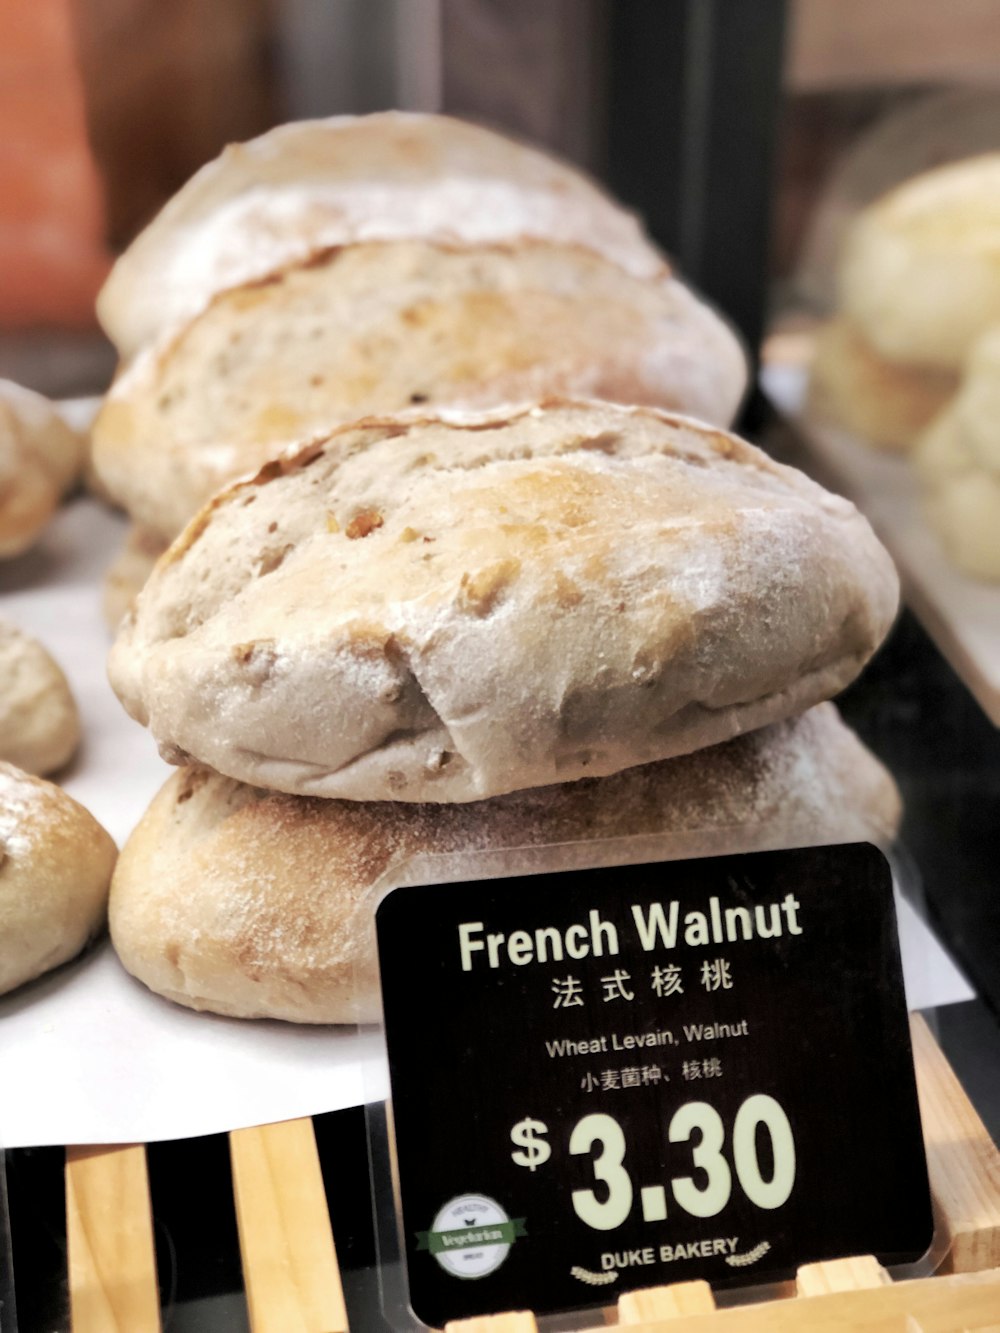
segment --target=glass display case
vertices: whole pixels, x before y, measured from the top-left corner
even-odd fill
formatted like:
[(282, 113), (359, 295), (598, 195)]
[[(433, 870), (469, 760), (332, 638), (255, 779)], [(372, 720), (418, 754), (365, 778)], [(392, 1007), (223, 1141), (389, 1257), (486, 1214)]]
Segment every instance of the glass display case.
[[(652, 248), (720, 314), (748, 363), (748, 384), (733, 429), (775, 460), (848, 497), (868, 520), (901, 574), (900, 614), (871, 662), (837, 696), (837, 708), (861, 741), (891, 774), (902, 798), (893, 856), (909, 1007), (921, 1013), (985, 1128), (976, 1149), (1000, 1201), (1000, 29), (993, 0), (42, 0), (0, 11), (0, 616), (41, 641), (65, 670), (83, 721), (83, 747), (53, 778), (124, 845), (170, 772), (106, 683), (107, 624), (131, 606), (133, 595), (179, 528), (129, 530), (113, 470), (82, 466), (27, 549), (3, 559), (4, 486), (11, 486), (22, 424), (7, 428), (3, 381), (46, 394), (73, 431), (85, 436), (112, 383), (137, 383), (207, 312), (221, 322), (191, 340), (188, 357), (143, 420), (150, 440), (193, 381), (211, 365), (221, 384), (255, 335), (277, 277), (330, 265), (330, 255), (434, 235), (427, 248), (512, 250), (525, 239), (504, 234), (505, 167), (480, 180), (473, 148), (455, 173), (479, 181), (427, 206), (410, 176), (422, 170), (420, 133), (381, 168), (380, 147), (363, 144), (349, 166), (308, 147), (286, 172), (227, 151), (236, 184), (177, 192), (228, 145), (254, 139), (287, 122), (400, 111), (460, 117), (561, 158), (634, 213), (646, 229), (645, 240), (629, 221), (592, 247), (622, 250), (630, 282), (652, 286)], [(382, 1318), (361, 1062), (366, 1036), (321, 1017), (318, 1026), (281, 1022), (289, 1014), (264, 1007), (256, 1024), (200, 993), (146, 990), (121, 968), (106, 937), (81, 957), (0, 998), (0, 1144), (5, 1146), (10, 1245), (0, 1250), (0, 1333), (88, 1333), (92, 1311), (80, 1291), (106, 1283), (122, 1328), (271, 1332), (263, 1285), (255, 1297), (245, 1248), (266, 1175), (303, 1168), (302, 1233), (327, 1243), (312, 1207), (328, 1214), (336, 1255), (315, 1310), (346, 1304), (345, 1329), (380, 1330)], [(122, 302), (154, 328), (172, 275), (238, 270), (242, 248), (258, 265), (212, 287), (195, 314), (116, 350), (95, 316), (95, 303), (118, 258), (139, 254), (150, 295)], [(72, 1248), (90, 1227), (86, 1167), (117, 1145), (139, 1142), (124, 1219), (137, 1198), (145, 1215), (135, 1251), (121, 1237), (73, 1273)], [(536, 164), (521, 229), (540, 228), (587, 254), (605, 216), (574, 173), (553, 185)], [(509, 363), (531, 362), (540, 392), (616, 396), (601, 366), (588, 380), (551, 367), (530, 318), (514, 329)], [(327, 324), (329, 308), (299, 307), (272, 348), (276, 385), (294, 384), (303, 311)], [(241, 232), (201, 225), (291, 182), (280, 208)], [(115, 1308), (111, 1268), (117, 1243), (130, 1253), (149, 1304)], [(210, 878), (202, 863), (165, 850), (142, 866), (191, 886), (191, 901)], [(413, 373), (411, 347), (367, 348), (369, 380), (383, 384)], [(315, 405), (341, 370), (310, 364), (309, 407), (283, 444), (320, 435)], [(253, 1138), (270, 1121), (310, 1123), (316, 1138), (278, 1148)], [(152, 511), (175, 481), (175, 461), (137, 469)], [(143, 260), (133, 243), (156, 215), (175, 220), (170, 242)], [(258, 450), (242, 468), (222, 468), (199, 502), (240, 473), (264, 465), (267, 484), (284, 468)], [(227, 819), (270, 808), (273, 796), (223, 796)], [(283, 233), (320, 218), (307, 254), (282, 252)], [(234, 395), (266, 403), (267, 355)], [(331, 511), (329, 534), (366, 537), (383, 525), (374, 508), (354, 532)], [(196, 779), (178, 796), (175, 823), (205, 809)], [(463, 356), (483, 381), (477, 322), (461, 334)], [(657, 400), (631, 361), (623, 375), (637, 401)], [(420, 289), (429, 308), (454, 279), (442, 270)], [(324, 174), (350, 176), (350, 189), (329, 208)], [(267, 853), (295, 878), (292, 845), (275, 840)], [(279, 569), (293, 545), (261, 555), (260, 574)], [(172, 762), (190, 760), (188, 744), (157, 736)], [(426, 407), (428, 394), (414, 379), (405, 410)], [(603, 288), (578, 330), (600, 325)], [(357, 856), (377, 858), (382, 844), (369, 839)], [(635, 330), (608, 320), (623, 345)], [(576, 335), (573, 319), (558, 325), (557, 339)], [(1000, 1211), (983, 1255), (994, 1255)]]

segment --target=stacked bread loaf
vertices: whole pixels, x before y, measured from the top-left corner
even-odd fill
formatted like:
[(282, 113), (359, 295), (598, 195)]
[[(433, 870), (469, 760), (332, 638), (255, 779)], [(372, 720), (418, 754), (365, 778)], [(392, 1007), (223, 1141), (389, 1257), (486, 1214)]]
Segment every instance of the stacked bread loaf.
[(998, 394), (1000, 301), (1000, 154), (988, 154), (934, 169), (903, 184), (860, 213), (847, 234), (840, 272), (840, 312), (819, 337), (812, 386), (813, 408), (876, 446), (912, 452), (926, 493), (928, 515), (950, 557), (964, 570), (978, 577), (1000, 579), (1000, 431), (993, 405)]
[(101, 319), (122, 353), (122, 368), (94, 428), (95, 467), (103, 484), (141, 527), (113, 575), (108, 611), (114, 615), (163, 547), (216, 489), (283, 450), (366, 414), (438, 405), (482, 406), (563, 392), (671, 407), (726, 425), (745, 390), (745, 359), (730, 329), (677, 279), (633, 218), (576, 171), (491, 132), (443, 117), (387, 114), (288, 125), (228, 151), (193, 177), (119, 261), (98, 303)]
[[(313, 436), (213, 494), (160, 558), (120, 631), (109, 662), (113, 688), (181, 771), (165, 785), (122, 853), (112, 889), (111, 936), (126, 967), (154, 990), (190, 1007), (247, 1017), (338, 1023), (372, 1016), (378, 1001), (368, 925), (378, 892), (415, 876), (414, 857), (436, 855), (440, 877), (482, 878), (484, 853), (505, 873), (893, 835), (899, 804), (891, 779), (825, 702), (859, 672), (890, 626), (898, 593), (892, 563), (855, 509), (721, 428), (665, 409), (673, 401), (717, 420), (730, 414), (743, 383), (734, 340), (687, 292), (683, 318), (643, 316), (646, 304), (684, 291), (656, 265), (627, 215), (536, 154), (489, 185), (508, 205), (476, 219), (481, 232), (428, 241), (366, 233), (364, 207), (416, 190), (425, 219), (435, 217), (426, 161), (413, 144), (455, 146), (439, 183), (459, 220), (493, 158), (516, 165), (527, 151), (440, 121), (377, 118), (385, 177), (337, 206), (362, 238), (283, 267), (271, 281), (226, 288), (178, 332), (134, 352), (155, 330), (132, 325), (128, 345), (143, 373), (166, 374), (182, 405), (155, 440), (190, 464), (185, 504), (210, 483), (195, 428), (210, 418), (225, 466), (262, 457), (252, 421), (297, 411)], [(231, 395), (209, 353), (233, 318), (253, 368)], [(277, 177), (313, 170), (335, 199), (345, 189), (341, 157), (303, 150)], [(131, 502), (168, 537), (181, 505), (132, 489)], [(131, 430), (156, 407), (121, 395), (106, 410), (134, 423), (113, 443), (124, 464)], [(229, 207), (235, 194), (209, 174), (187, 203)], [(269, 227), (309, 192), (274, 203), (262, 187), (250, 193)], [(494, 232), (510, 215), (534, 226), (530, 242)], [(373, 310), (392, 332), (351, 341)], [(295, 377), (303, 367), (334, 387), (326, 400)], [(596, 302), (608, 318), (604, 343), (586, 312)], [(330, 132), (368, 134), (371, 122), (351, 122)], [(549, 281), (564, 263), (583, 264), (574, 277)], [(318, 202), (301, 224), (319, 228), (325, 205)], [(395, 144), (405, 128), (416, 167)], [(313, 339), (327, 350), (318, 361), (302, 350)], [(352, 403), (368, 414), (337, 425)], [(521, 402), (483, 406), (506, 393)]]

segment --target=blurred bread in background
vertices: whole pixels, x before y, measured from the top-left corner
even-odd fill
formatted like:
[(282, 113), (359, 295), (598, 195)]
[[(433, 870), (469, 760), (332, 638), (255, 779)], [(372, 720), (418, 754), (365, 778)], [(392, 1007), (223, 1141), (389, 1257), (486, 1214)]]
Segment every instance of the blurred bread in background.
[(80, 478), (86, 459), (86, 437), (72, 428), (52, 403), (42, 396), (8, 380), (0, 380), (0, 559), (11, 558), (29, 549), (48, 522), (63, 496)]
[(838, 319), (817, 339), (811, 393), (816, 414), (842, 424), (871, 444), (907, 450), (957, 388), (964, 361), (977, 338), (1000, 319), (1000, 152), (937, 167), (891, 190), (859, 213), (846, 230), (838, 277)]
[(966, 363), (960, 389), (952, 401), (919, 438), (913, 459), (924, 488), (927, 514), (949, 557), (965, 572), (984, 580), (1000, 581), (1000, 323), (974, 343)]
[(32, 774), (46, 775), (64, 767), (79, 746), (81, 731), (77, 707), (63, 672), (42, 644), (10, 623), (0, 619), (0, 759)]

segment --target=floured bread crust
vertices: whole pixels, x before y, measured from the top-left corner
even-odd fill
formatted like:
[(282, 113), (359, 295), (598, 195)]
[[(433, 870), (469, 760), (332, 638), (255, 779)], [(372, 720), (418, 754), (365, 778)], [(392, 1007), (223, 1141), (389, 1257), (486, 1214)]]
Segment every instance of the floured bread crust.
[(115, 382), (94, 427), (94, 464), (108, 491), (143, 525), (171, 540), (214, 491), (290, 446), (367, 415), (402, 410), (414, 405), (475, 407), (531, 401), (550, 393), (668, 407), (726, 426), (746, 389), (746, 358), (730, 329), (682, 284), (668, 276), (640, 280), (581, 247), (520, 240), (501, 247), (458, 249), (424, 241), (364, 244), (315, 256), (307, 263), (219, 295), (192, 324), (138, 358)]
[(959, 393), (920, 437), (914, 459), (923, 487), (927, 514), (950, 559), (964, 572), (983, 580), (1000, 581), (1000, 327), (981, 337), (970, 352)]
[(75, 956), (104, 926), (109, 884), (117, 853), (114, 842), (92, 816), (60, 789), (0, 761), (0, 994), (5, 993)]
[(65, 676), (56, 662), (40, 643), (8, 622), (0, 620), (0, 759), (32, 774), (48, 774), (64, 766), (76, 751), (80, 740), (80, 721), (76, 705)]
[(19, 555), (31, 546), (51, 517), (64, 493), (76, 482), (82, 469), (86, 451), (85, 439), (67, 425), (54, 406), (43, 396), (10, 381), (0, 379), (0, 559)]
[[(615, 776), (519, 793), (472, 805), (434, 806), (326, 801), (267, 793), (202, 770), (182, 769), (166, 783), (123, 850), (114, 879), (109, 911), (113, 942), (125, 967), (153, 990), (184, 1005), (230, 1015), (316, 1023), (368, 1021), (377, 1016), (378, 994), (370, 931), (374, 904), (383, 889), (422, 880), (414, 856), (435, 854), (434, 879), (484, 878), (480, 853), (510, 849), (492, 861), (495, 875), (843, 841), (891, 841), (899, 821), (899, 798), (890, 776), (839, 718), (833, 705), (822, 705), (801, 716), (693, 755), (623, 772)], [(609, 839), (645, 837), (627, 849)]]
[(109, 670), (114, 689), (175, 763), (192, 758), (230, 776), (283, 791), (362, 800), (465, 801), (621, 769), (700, 748), (789, 715), (834, 694), (855, 676), (887, 631), (896, 610), (898, 586), (892, 562), (855, 508), (728, 433), (650, 409), (555, 402), (506, 414), (360, 422), (220, 493), (161, 559), (113, 647)]
[(638, 221), (583, 174), (540, 151), (483, 128), (447, 117), (396, 112), (290, 123), (245, 144), (232, 145), (188, 181), (117, 262), (100, 295), (97, 312), (106, 331), (126, 359), (163, 332), (192, 318), (220, 291), (253, 281), (325, 248), (370, 241), (423, 238), (466, 245), (494, 244), (525, 236), (585, 245), (637, 276), (647, 277), (665, 271), (665, 259), (644, 235)]
[(1000, 319), (1000, 153), (991, 153), (938, 167), (900, 185), (860, 213), (846, 236), (840, 275), (840, 307), (879, 354), (888, 361), (957, 373), (974, 340)]
[(911, 450), (919, 434), (956, 393), (959, 379), (954, 373), (892, 363), (879, 356), (847, 318), (832, 319), (817, 336), (810, 382), (810, 411), (818, 418), (840, 425), (857, 437), (877, 447), (901, 451)]

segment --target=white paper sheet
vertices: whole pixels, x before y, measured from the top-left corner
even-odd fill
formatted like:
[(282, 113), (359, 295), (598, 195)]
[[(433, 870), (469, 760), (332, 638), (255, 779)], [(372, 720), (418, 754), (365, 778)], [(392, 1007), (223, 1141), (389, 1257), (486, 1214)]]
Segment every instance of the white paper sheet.
[[(354, 1033), (269, 1022), (244, 1022), (194, 1013), (153, 995), (124, 973), (106, 942), (93, 953), (0, 1000), (0, 1144), (9, 1147), (92, 1142), (144, 1142), (195, 1135), (337, 1109), (362, 1102), (366, 1091), (360, 1063), (368, 1041)], [(145, 731), (126, 716), (106, 683), (104, 661), (110, 639), (100, 614), (100, 581), (121, 540), (125, 522), (91, 499), (75, 500), (59, 514), (34, 552), (0, 566), (0, 613), (43, 641), (66, 671), (80, 706), (85, 735), (82, 753), (61, 781), (122, 843), (169, 772)], [(911, 1008), (967, 998), (972, 993), (908, 904), (901, 907), (901, 935)]]

